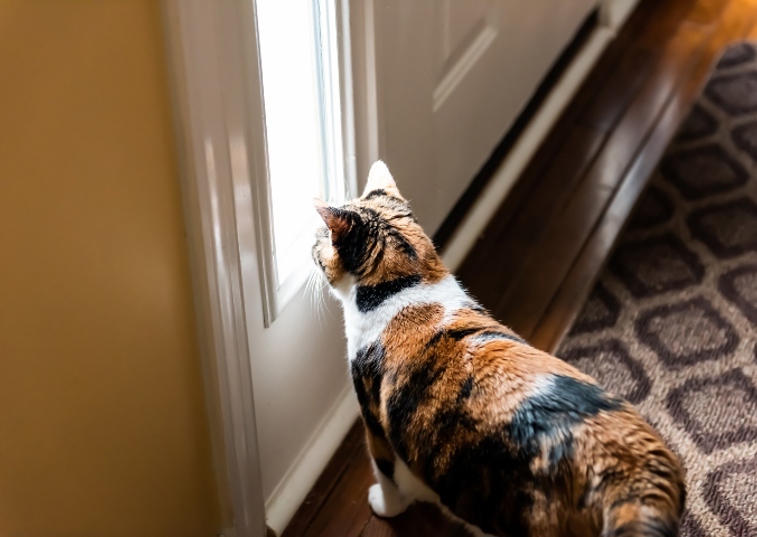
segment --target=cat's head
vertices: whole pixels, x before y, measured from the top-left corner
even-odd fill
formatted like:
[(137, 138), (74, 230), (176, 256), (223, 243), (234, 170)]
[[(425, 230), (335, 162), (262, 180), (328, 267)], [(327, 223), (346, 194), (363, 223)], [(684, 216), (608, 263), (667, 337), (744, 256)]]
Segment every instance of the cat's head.
[(339, 207), (331, 206), (320, 200), (315, 200), (316, 209), (326, 225), (316, 232), (316, 241), (312, 249), (312, 257), (333, 288), (346, 281), (362, 285), (373, 285), (406, 277), (418, 277), (420, 281), (434, 282), (446, 275), (446, 271), (431, 241), (421, 228), (411, 210), (408, 202), (402, 196), (386, 165), (378, 160), (371, 168), (366, 186), (362, 196)]

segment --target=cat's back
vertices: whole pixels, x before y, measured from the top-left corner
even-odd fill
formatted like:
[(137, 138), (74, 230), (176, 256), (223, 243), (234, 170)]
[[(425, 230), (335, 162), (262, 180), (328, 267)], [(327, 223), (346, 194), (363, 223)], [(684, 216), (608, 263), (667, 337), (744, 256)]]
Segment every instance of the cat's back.
[(419, 301), (402, 306), (388, 322), (380, 338), (380, 377), (374, 387), (380, 421), (399, 457), (439, 495), (441, 502), (458, 515), (493, 533), (533, 531), (534, 524), (553, 529), (578, 524), (597, 525), (606, 496), (651, 468), (650, 486), (667, 486), (666, 480), (674, 484), (670, 490), (671, 501), (679, 503), (682, 475), (677, 459), (628, 403), (600, 388), (593, 379), (563, 361), (534, 348), (471, 301), (450, 306), (442, 301)]

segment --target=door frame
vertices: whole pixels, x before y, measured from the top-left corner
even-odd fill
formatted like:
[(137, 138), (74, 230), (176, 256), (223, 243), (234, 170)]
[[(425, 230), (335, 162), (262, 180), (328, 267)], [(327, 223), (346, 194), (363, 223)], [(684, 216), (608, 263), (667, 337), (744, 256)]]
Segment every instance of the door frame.
[(251, 223), (257, 219), (253, 202), (257, 197), (254, 178), (266, 172), (260, 165), (265, 158), (260, 92), (245, 90), (260, 87), (255, 32), (254, 3), (229, 0), (209, 1), (162, 0), (162, 6), (177, 148), (202, 364), (206, 403), (221, 514), (223, 535), (237, 537), (261, 537), (266, 535), (265, 503), (262, 492), (247, 323), (244, 306), (246, 280), (242, 275), (251, 272), (260, 252), (259, 240)]
[[(229, 0), (161, 0), (173, 114), (202, 363), (206, 403), (224, 535), (236, 537), (261, 537), (266, 534), (266, 519), (255, 418), (250, 341), (245, 308), (253, 286), (266, 286), (264, 272), (270, 269), (269, 216), (264, 116), (254, 1)], [(351, 48), (351, 6), (363, 20), (363, 2), (335, 0), (339, 48), (345, 166), (351, 188), (355, 189), (357, 169), (364, 170), (377, 156), (377, 147), (364, 148), (364, 141), (377, 138), (370, 134), (375, 123), (362, 123), (364, 117), (376, 118), (365, 110), (367, 100), (356, 95), (370, 95), (371, 72), (359, 61), (353, 63)], [(360, 70), (353, 88), (353, 65)], [(356, 140), (356, 131), (365, 135)]]

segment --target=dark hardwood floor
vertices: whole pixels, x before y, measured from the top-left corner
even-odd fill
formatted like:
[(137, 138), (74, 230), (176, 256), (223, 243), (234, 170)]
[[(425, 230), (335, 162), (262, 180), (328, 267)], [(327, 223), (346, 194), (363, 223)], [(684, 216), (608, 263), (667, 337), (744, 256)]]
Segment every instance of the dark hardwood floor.
[[(599, 273), (633, 207), (673, 135), (685, 117), (720, 50), (730, 42), (748, 38), (757, 39), (757, 0), (643, 0), (591, 73), (457, 273), (462, 282), (500, 320), (513, 328), (536, 346), (551, 352), (569, 327)], [(467, 532), (448, 521), (433, 506), (417, 505), (398, 517), (386, 520), (373, 516), (367, 502), (367, 489), (374, 481), (364, 445), (362, 425), (355, 424), (282, 537), (385, 537), (464, 536)]]

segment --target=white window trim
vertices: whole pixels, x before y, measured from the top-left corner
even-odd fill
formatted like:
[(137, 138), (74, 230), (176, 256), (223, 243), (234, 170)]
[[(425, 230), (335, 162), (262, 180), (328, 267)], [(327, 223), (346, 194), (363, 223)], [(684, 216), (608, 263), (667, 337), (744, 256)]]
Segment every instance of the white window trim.
[[(335, 12), (331, 13), (326, 4), (314, 1), (319, 9), (313, 16), (328, 25), (332, 20), (336, 25), (336, 43), (326, 44), (327, 54), (336, 54), (336, 58), (331, 58), (333, 70), (331, 78), (323, 83), (324, 94), (319, 100), (324, 108), (321, 112), (322, 117), (333, 117), (332, 107), (339, 106), (339, 125), (325, 119), (323, 136), (333, 141), (324, 151), (324, 175), (330, 189), (338, 189), (345, 200), (355, 196), (357, 191), (355, 147), (355, 130), (352, 97), (352, 78), (349, 21), (349, 4), (347, 0), (334, 0)], [(259, 240), (266, 247), (260, 257), (262, 286), (264, 298), (264, 322), (268, 327), (283, 310), (292, 298), (301, 291), (311, 270), (309, 260), (283, 281), (278, 280), (276, 268), (276, 261), (272, 253), (275, 248), (269, 172), (266, 159), (260, 159), (259, 172), (253, 175), (257, 190), (256, 201), (257, 225)], [(262, 122), (262, 138), (265, 139), (265, 128)], [(321, 41), (324, 35), (319, 35), (316, 40)], [(264, 107), (261, 112), (264, 121)], [(261, 79), (258, 71), (257, 81)]]
[[(274, 320), (277, 306), (268, 180), (254, 2), (229, 0), (162, 0), (180, 171), (208, 413), (223, 521), (222, 534), (231, 537), (261, 537), (266, 535), (264, 499), (262, 493), (244, 296), (251, 296), (250, 285), (261, 285), (267, 322)], [(348, 197), (357, 192), (355, 138), (349, 20), (349, 0), (336, 0), (336, 10), (344, 166)], [(246, 275), (258, 273), (261, 281), (254, 281)]]

